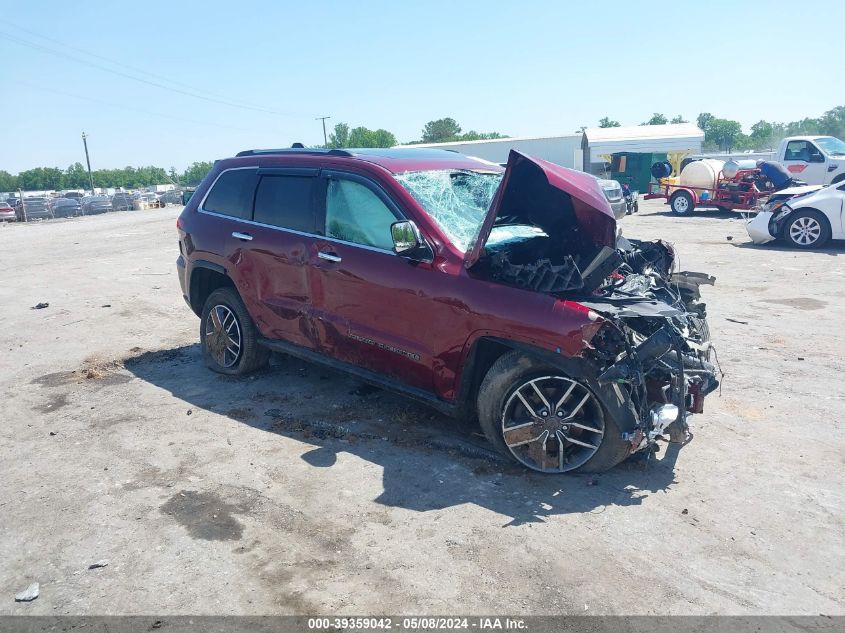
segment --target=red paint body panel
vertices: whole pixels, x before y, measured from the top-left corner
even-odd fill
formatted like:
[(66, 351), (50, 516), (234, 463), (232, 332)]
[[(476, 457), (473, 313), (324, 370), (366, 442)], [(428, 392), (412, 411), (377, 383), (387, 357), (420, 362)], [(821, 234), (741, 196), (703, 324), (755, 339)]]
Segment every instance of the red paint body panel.
[[(444, 158), (394, 159), (278, 155), (254, 156), (218, 161), (181, 214), (179, 231), (187, 263), (179, 275), (187, 298), (195, 262), (201, 259), (223, 267), (238, 289), (262, 336), (280, 339), (377, 372), (450, 401), (456, 399), (462, 370), (471, 346), (483, 336), (512, 340), (571, 357), (580, 354), (603, 322), (596, 314), (576, 303), (482, 279), (464, 267), (464, 254), (449, 242), (411, 195), (390, 174), (394, 172), (455, 168), (494, 171), (498, 168), (456, 154)], [(432, 263), (415, 262), (385, 251), (223, 217), (198, 210), (211, 184), (224, 169), (255, 165), (262, 167), (303, 166), (345, 171), (365, 177), (380, 187), (409, 219), (414, 221), (435, 252)], [(550, 184), (579, 196), (576, 212), (596, 240), (606, 241), (608, 226), (616, 226), (606, 199), (593, 178), (584, 174), (568, 182), (570, 170), (544, 165)], [(254, 240), (245, 243), (230, 236), (235, 231), (250, 233)], [(341, 257), (340, 263), (318, 258), (319, 251)]]

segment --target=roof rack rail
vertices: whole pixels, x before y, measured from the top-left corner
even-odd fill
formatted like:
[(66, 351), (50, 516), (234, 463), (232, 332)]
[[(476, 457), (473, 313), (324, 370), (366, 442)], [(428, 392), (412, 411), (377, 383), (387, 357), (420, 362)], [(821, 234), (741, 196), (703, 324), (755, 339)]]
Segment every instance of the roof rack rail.
[(351, 152), (345, 150), (339, 149), (303, 148), (281, 148), (279, 149), (253, 149), (241, 151), (236, 154), (237, 157), (263, 155), (291, 154), (308, 155), (354, 156)]

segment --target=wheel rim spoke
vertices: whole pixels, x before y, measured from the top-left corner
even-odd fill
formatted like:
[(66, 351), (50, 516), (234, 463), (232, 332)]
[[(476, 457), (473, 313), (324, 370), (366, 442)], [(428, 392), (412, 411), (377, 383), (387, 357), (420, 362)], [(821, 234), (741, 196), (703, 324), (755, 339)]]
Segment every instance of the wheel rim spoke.
[(597, 449), (598, 447), (594, 445), (584, 442), (566, 435), (561, 431), (559, 431), (559, 437), (561, 437), (568, 442), (581, 446), (592, 449)]
[(211, 315), (212, 323), (215, 331), (219, 331), (222, 327), (218, 310), (223, 306), (217, 306), (211, 310)]
[(548, 414), (551, 414), (551, 405), (538, 387), (535, 382), (530, 382), (531, 386), (545, 407)]
[(575, 422), (568, 422), (568, 426), (573, 427), (594, 433), (602, 434), (604, 432), (600, 429), (594, 428), (586, 425)]
[(516, 395), (523, 405), (527, 410), (532, 417), (536, 418), (540, 417), (534, 409), (528, 402), (525, 398), (521, 393), (520, 390), (516, 390)]
[(558, 401), (555, 406), (555, 412), (557, 412), (566, 401), (575, 389), (577, 383), (571, 383), (567, 389)]
[(563, 419), (567, 421), (570, 420), (576, 416), (581, 409), (592, 396), (588, 391), (576, 407)]

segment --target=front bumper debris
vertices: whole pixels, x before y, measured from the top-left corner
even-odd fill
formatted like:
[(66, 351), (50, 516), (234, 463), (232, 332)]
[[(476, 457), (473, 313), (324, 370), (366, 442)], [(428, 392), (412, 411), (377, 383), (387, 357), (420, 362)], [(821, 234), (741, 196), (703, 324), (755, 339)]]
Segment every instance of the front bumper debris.
[(769, 212), (759, 212), (755, 217), (746, 224), (746, 229), (753, 243), (758, 244), (763, 244), (768, 243), (776, 239), (770, 232), (769, 226), (774, 213)]

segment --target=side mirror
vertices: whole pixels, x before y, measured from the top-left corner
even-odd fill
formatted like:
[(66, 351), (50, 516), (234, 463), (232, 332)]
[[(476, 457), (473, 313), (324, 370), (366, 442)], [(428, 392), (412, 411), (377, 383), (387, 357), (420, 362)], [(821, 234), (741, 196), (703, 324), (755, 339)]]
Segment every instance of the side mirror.
[(407, 220), (393, 223), (391, 226), (391, 234), (394, 245), (394, 252), (399, 255), (412, 259), (419, 260), (431, 260), (431, 252), (428, 245), (422, 237), (416, 224), (412, 221)]
[(826, 161), (825, 160), (824, 156), (820, 153), (811, 153), (808, 162), (813, 163), (823, 163)]

